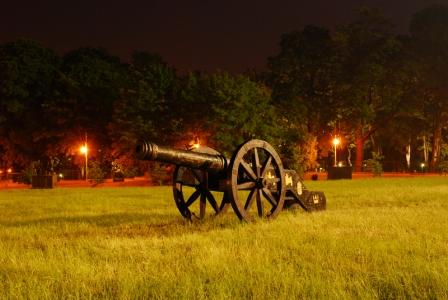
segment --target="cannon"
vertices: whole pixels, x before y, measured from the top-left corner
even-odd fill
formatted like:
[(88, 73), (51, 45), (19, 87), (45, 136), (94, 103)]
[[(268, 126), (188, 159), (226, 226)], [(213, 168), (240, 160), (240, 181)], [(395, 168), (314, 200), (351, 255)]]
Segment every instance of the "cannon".
[(203, 219), (206, 215), (207, 204), (211, 206), (213, 215), (223, 214), (231, 205), (238, 218), (250, 222), (258, 218), (274, 219), (284, 207), (301, 207), (307, 211), (322, 210), (326, 208), (326, 199), (324, 193), (309, 191), (294, 170), (285, 170), (279, 156), (273, 147), (265, 141), (255, 139), (246, 142), (239, 146), (230, 159), (211, 148), (202, 146), (190, 149), (175, 149), (144, 141), (138, 143), (136, 147), (136, 154), (139, 159), (167, 163), (175, 165), (172, 184), (175, 203), (182, 216), (188, 220)]

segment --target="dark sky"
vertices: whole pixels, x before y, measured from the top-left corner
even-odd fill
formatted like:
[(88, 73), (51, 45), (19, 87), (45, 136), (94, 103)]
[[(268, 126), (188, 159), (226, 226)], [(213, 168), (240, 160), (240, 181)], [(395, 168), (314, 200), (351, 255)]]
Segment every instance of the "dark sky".
[(127, 60), (133, 50), (146, 50), (159, 53), (170, 64), (181, 70), (202, 70), (213, 71), (217, 69), (239, 72), (250, 68), (263, 69), (267, 57), (275, 55), (281, 34), (313, 24), (331, 28), (352, 19), (354, 10), (363, 5), (382, 9), (386, 15), (392, 18), (400, 32), (406, 33), (409, 21), (413, 13), (430, 4), (439, 3), (448, 4), (448, 0), (433, 1), (429, 0), (310, 0), (303, 1), (295, 0), (239, 0), (193, 0), (137, 1), (131, 0), (113, 1), (95, 0), (85, 1), (43, 0), (39, 1), (3, 0), (0, 6), (0, 44), (21, 37), (25, 37), (37, 40), (61, 53), (82, 46), (100, 46), (106, 48), (113, 54)]

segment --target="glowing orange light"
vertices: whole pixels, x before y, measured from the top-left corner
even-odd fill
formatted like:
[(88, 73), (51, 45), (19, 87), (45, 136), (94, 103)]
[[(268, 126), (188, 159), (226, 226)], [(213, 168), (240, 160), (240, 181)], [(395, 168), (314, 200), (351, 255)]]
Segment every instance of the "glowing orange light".
[(10, 168), (6, 171), (9, 173), (13, 172), (12, 171), (12, 169)]
[(80, 151), (83, 155), (84, 153), (85, 159), (85, 176), (86, 182), (88, 179), (88, 150), (87, 143), (82, 146), (81, 145)]
[(336, 137), (333, 139), (333, 144), (336, 146), (340, 144), (340, 139)]
[(83, 154), (87, 154), (88, 150), (87, 146), (85, 145), (84, 145), (80, 148), (80, 152)]
[(3, 170), (0, 170), (0, 174), (4, 173), (3, 172)]
[(334, 148), (334, 165), (336, 168), (337, 164), (337, 145), (341, 144), (340, 143), (340, 139), (337, 137), (335, 137), (332, 142), (333, 142)]
[(196, 149), (198, 149), (200, 146), (200, 141), (198, 137), (195, 137), (194, 141), (191, 147), (191, 148)]

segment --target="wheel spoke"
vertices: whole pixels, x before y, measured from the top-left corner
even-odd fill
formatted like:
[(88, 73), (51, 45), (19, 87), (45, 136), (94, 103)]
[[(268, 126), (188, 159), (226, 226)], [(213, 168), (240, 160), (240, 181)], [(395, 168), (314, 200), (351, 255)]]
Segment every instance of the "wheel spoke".
[(213, 195), (210, 191), (206, 190), (206, 196), (213, 209), (214, 209), (216, 213), (219, 213), (220, 210), (215, 199)]
[(205, 215), (206, 207), (206, 196), (204, 192), (202, 192), (200, 198), (200, 219), (203, 219)]
[(263, 194), (270, 204), (274, 207), (278, 206), (277, 205), (277, 201), (268, 188), (263, 188), (262, 190)]
[(254, 148), (253, 151), (253, 161), (255, 165), (255, 169), (257, 177), (257, 178), (260, 177), (260, 169), (261, 165), (260, 167), (259, 157), (258, 153), (257, 148)]
[(261, 197), (261, 192), (262, 194), (261, 190), (257, 190), (256, 196), (257, 208), (259, 217), (263, 217), (264, 213), (263, 215), (263, 204), (261, 200), (262, 200)]
[(189, 198), (185, 204), (185, 205), (187, 208), (193, 204), (198, 198), (201, 193), (201, 192), (198, 188)]
[(247, 190), (251, 189), (255, 187), (255, 182), (250, 181), (248, 182), (242, 183), (237, 185), (238, 190)]
[(252, 205), (255, 194), (255, 192), (258, 190), (254, 188), (255, 189), (252, 189), (246, 201), (244, 209), (246, 210), (246, 211), (250, 209), (251, 205)]
[(257, 176), (249, 165), (250, 164), (247, 164), (243, 159), (241, 162), (241, 166), (243, 166), (243, 167), (246, 172), (251, 178), (252, 180), (256, 180), (257, 178)]
[(264, 164), (262, 168), (261, 177), (264, 178), (266, 174), (267, 171), (271, 165), (272, 160), (272, 156), (269, 156), (269, 157)]
[(270, 183), (275, 183), (280, 182), (280, 178), (267, 178), (266, 180)]
[(228, 196), (227, 193), (224, 193), (223, 199), (219, 208), (219, 209), (221, 212), (224, 208), (226, 204), (230, 204), (230, 201)]
[(208, 214), (217, 216), (225, 212), (231, 206), (231, 200), (230, 195), (226, 192), (213, 195), (208, 186), (208, 175), (207, 171), (177, 166), (173, 174), (173, 195), (177, 208), (183, 217), (191, 221), (205, 219), (207, 212), (207, 205), (209, 205), (213, 208)]
[(240, 219), (248, 222), (252, 222), (256, 219), (270, 219), (275, 218), (282, 209), (286, 191), (285, 181), (286, 182), (284, 167), (278, 154), (272, 146), (265, 141), (254, 139), (247, 142), (241, 145), (233, 156), (229, 164), (228, 192), (232, 202), (231, 203), (236, 214)]

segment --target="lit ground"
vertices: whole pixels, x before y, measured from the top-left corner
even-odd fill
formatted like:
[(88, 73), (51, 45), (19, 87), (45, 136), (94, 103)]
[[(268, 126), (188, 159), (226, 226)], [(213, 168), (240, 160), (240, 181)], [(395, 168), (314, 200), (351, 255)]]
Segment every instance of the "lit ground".
[(312, 189), (323, 190), (328, 198), (327, 211), (313, 214), (285, 211), (276, 220), (245, 224), (239, 222), (231, 211), (221, 218), (209, 218), (203, 222), (190, 224), (183, 221), (173, 204), (170, 187), (77, 188), (57, 188), (52, 190), (0, 189), (0, 298), (10, 299), (113, 298), (128, 299), (143, 298), (200, 299), (207, 298), (230, 299), (351, 298), (448, 298), (448, 176), (419, 178), (391, 178), (306, 182)]

